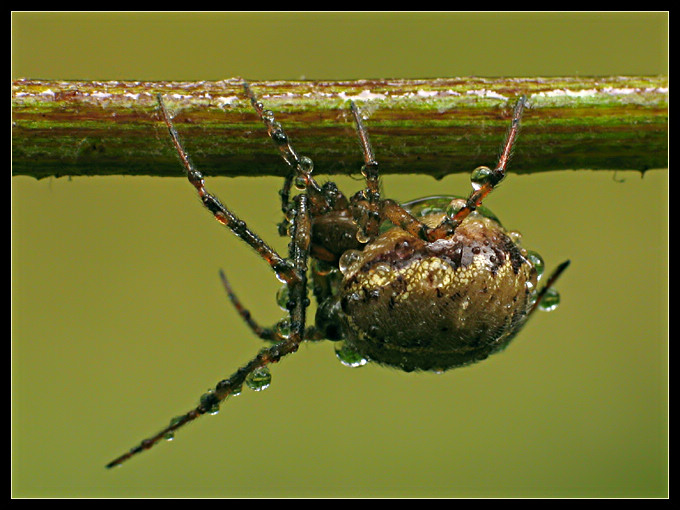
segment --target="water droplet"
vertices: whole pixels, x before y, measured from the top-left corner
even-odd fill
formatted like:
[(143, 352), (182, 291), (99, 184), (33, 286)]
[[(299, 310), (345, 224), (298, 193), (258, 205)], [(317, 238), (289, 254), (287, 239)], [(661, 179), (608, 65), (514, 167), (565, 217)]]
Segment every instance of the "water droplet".
[(543, 259), (538, 253), (534, 251), (528, 250), (527, 253), (527, 257), (536, 270), (538, 279), (540, 279), (543, 273), (545, 268), (545, 264)]
[(560, 302), (560, 296), (558, 292), (550, 287), (544, 295), (538, 306), (538, 309), (546, 312), (555, 310), (558, 306)]
[(307, 156), (301, 156), (299, 160), (299, 168), (301, 172), (307, 174), (311, 174), (313, 171), (314, 165), (312, 159)]
[(271, 380), (271, 375), (269, 369), (266, 367), (261, 367), (256, 369), (247, 376), (245, 382), (247, 386), (251, 389), (255, 391), (261, 391), (269, 387)]
[(281, 337), (286, 338), (290, 337), (291, 330), (291, 326), (289, 318), (282, 318), (275, 326), (275, 330)]
[(201, 396), (199, 402), (201, 406), (207, 409), (207, 413), (214, 415), (219, 412), (219, 402), (216, 397), (213, 391), (211, 390)]
[(485, 166), (481, 166), (474, 169), (470, 177), (473, 189), (476, 190), (480, 189), (485, 184), (489, 183), (493, 175), (493, 171)]
[(385, 262), (382, 262), (378, 263), (374, 266), (372, 268), (373, 273), (378, 275), (381, 276), (385, 276), (390, 273), (392, 268), (389, 263)]
[[(176, 416), (170, 420), (169, 426), (172, 427), (176, 425), (182, 421), (184, 417), (182, 416)], [(175, 435), (175, 431), (173, 430), (168, 432), (164, 435), (164, 439), (168, 441), (172, 441), (174, 439)]]
[(519, 244), (520, 243), (522, 238), (522, 234), (518, 231), (511, 231), (507, 233), (509, 234), (508, 235), (515, 244)]
[(401, 258), (405, 258), (411, 255), (414, 251), (408, 241), (404, 240), (399, 242), (395, 246), (394, 251), (397, 256)]
[(445, 210), (445, 214), (450, 217), (453, 217), (461, 209), (466, 205), (466, 200), (461, 198), (455, 198), (449, 203)]
[(276, 297), (276, 301), (279, 307), (283, 310), (288, 311), (287, 304), (289, 300), (289, 289), (287, 284), (284, 284), (277, 292)]
[(314, 271), (317, 275), (322, 276), (328, 276), (331, 272), (335, 270), (334, 266), (332, 264), (319, 260), (315, 259), (313, 260), (314, 266)]
[(270, 135), (272, 139), (276, 144), (281, 145), (288, 143), (288, 139), (286, 134), (278, 122), (272, 122), (270, 126)]
[(461, 198), (452, 196), (449, 197), (443, 196), (441, 197), (429, 197), (418, 199), (408, 202), (403, 203), (402, 206), (407, 210), (415, 217), (423, 217), (431, 214), (444, 213), (452, 199)]
[(274, 122), (275, 118), (274, 119), (274, 114), (272, 110), (265, 109), (262, 113), (262, 116), (264, 120), (270, 122)]
[(337, 359), (344, 365), (353, 368), (359, 367), (365, 365), (368, 361), (354, 349), (348, 346), (345, 342), (341, 341), (342, 342), (336, 342), (335, 347), (335, 352)]
[(301, 191), (305, 190), (306, 188), (306, 181), (305, 177), (300, 176), (296, 176), (294, 180), (294, 184), (295, 188)]
[(347, 250), (342, 255), (339, 260), (339, 269), (343, 274), (347, 272), (352, 264), (356, 263), (361, 257), (362, 252), (358, 250)]
[(370, 238), (363, 229), (359, 228), (356, 233), (356, 238), (358, 242), (363, 244), (369, 242)]

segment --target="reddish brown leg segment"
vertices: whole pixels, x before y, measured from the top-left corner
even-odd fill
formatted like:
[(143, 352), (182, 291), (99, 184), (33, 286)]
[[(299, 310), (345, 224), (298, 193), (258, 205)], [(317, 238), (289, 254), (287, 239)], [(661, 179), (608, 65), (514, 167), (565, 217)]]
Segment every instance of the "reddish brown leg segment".
[(483, 175), (483, 179), (479, 181), (479, 187), (470, 194), (465, 205), (451, 218), (447, 218), (438, 226), (428, 232), (426, 237), (430, 242), (451, 235), (470, 213), (475, 210), (481, 205), (483, 200), (505, 176), (508, 162), (516, 139), (519, 132), (520, 122), (523, 111), (526, 104), (526, 97), (522, 96), (518, 101), (514, 109), (512, 121), (504, 143), (503, 148), (495, 169)]
[(505, 140), (502, 151), (495, 169), (487, 171), (478, 182), (478, 186), (469, 195), (464, 206), (452, 217), (446, 218), (436, 227), (432, 228), (427, 226), (412, 216), (397, 203), (391, 200), (384, 200), (380, 202), (380, 212), (381, 216), (388, 219), (393, 223), (412, 234), (430, 242), (446, 237), (451, 235), (470, 213), (475, 210), (481, 205), (483, 200), (505, 176), (507, 166), (513, 146), (519, 132), (520, 121), (527, 99), (523, 96), (518, 101), (514, 109), (511, 125)]

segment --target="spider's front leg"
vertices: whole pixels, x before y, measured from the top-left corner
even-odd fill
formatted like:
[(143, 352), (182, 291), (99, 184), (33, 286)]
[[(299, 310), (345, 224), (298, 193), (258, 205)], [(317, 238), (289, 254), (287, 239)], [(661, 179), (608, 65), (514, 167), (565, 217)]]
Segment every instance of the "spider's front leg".
[(280, 123), (276, 120), (273, 111), (266, 108), (256, 95), (247, 82), (243, 82), (245, 92), (257, 114), (263, 122), (271, 139), (279, 150), (283, 159), (289, 166), (292, 172), (287, 175), (280, 193), (283, 214), (287, 213), (290, 207), (290, 198), (291, 186), (295, 180), (296, 186), (303, 187), (309, 196), (310, 206), (317, 214), (321, 211), (329, 209), (329, 204), (325, 193), (312, 176), (313, 164), (311, 158), (298, 154), (293, 147), (287, 134)]

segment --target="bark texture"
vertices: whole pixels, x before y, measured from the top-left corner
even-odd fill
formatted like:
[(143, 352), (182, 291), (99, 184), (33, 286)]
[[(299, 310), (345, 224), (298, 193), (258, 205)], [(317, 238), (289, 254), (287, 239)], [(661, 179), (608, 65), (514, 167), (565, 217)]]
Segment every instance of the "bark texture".
[[(363, 160), (348, 105), (349, 98), (356, 101), (364, 115), (381, 173), (423, 173), (439, 178), (451, 173), (468, 172), (480, 165), (494, 166), (517, 97), (523, 94), (530, 100), (509, 171), (519, 173), (569, 169), (644, 170), (668, 167), (668, 77), (528, 78), (465, 78), (420, 80), (372, 80), (320, 82), (297, 81), (251, 82), (251, 87), (282, 124), (298, 153), (312, 157), (317, 174), (358, 173)], [(67, 175), (131, 175), (182, 176), (182, 170), (157, 111), (156, 93), (162, 94), (194, 164), (206, 175), (240, 176), (285, 175), (287, 168), (243, 93), (240, 79), (206, 82), (98, 82), (23, 80), (12, 82), (12, 175), (30, 175), (38, 178)]]

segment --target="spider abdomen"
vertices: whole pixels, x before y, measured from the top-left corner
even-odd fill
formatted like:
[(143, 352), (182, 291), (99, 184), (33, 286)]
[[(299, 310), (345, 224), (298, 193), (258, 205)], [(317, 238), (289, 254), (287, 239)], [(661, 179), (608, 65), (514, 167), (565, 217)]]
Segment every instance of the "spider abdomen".
[(424, 241), (396, 227), (385, 232), (362, 250), (348, 253), (340, 263), (344, 278), (338, 297), (343, 313), (344, 339), (354, 349), (372, 361), (406, 370), (444, 370), (477, 361), (504, 347), (523, 324), (532, 305), (532, 292), (536, 285), (538, 274), (526, 252), (518, 247), (497, 221), (475, 213), (459, 226), (451, 237), (432, 242)]

